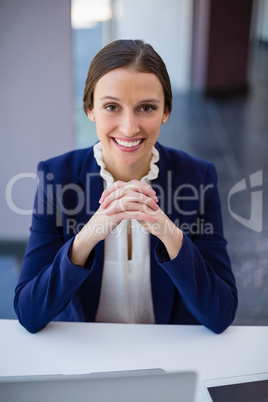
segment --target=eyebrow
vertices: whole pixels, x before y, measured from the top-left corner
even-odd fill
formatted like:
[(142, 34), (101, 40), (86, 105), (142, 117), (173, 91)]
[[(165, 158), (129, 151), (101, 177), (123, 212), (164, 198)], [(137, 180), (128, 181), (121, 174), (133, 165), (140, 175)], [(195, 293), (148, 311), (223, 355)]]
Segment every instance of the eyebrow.
[[(145, 99), (140, 101), (139, 104), (148, 103), (161, 103), (161, 101), (159, 99), (155, 98), (151, 98), (149, 99)], [(100, 100), (112, 100), (120, 102), (120, 99), (113, 96), (108, 96), (110, 95), (102, 97), (101, 96)]]
[(111, 96), (108, 95), (108, 96), (101, 97), (100, 100), (111, 99), (112, 100), (119, 101), (119, 99), (115, 97)]

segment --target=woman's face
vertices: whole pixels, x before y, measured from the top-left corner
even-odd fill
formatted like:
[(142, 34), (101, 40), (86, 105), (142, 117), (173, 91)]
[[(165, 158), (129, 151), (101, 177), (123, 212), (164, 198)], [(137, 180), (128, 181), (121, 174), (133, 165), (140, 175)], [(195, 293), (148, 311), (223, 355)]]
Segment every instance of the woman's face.
[(169, 114), (164, 105), (164, 92), (160, 81), (156, 75), (151, 73), (144, 73), (129, 69), (118, 68), (109, 72), (99, 79), (96, 85), (94, 93), (94, 108), (88, 112), (89, 118), (94, 117), (96, 122), (96, 128), (98, 137), (103, 146), (103, 156), (106, 168), (137, 166), (147, 169), (151, 158), (151, 151), (153, 146), (157, 140), (163, 120), (167, 121)]

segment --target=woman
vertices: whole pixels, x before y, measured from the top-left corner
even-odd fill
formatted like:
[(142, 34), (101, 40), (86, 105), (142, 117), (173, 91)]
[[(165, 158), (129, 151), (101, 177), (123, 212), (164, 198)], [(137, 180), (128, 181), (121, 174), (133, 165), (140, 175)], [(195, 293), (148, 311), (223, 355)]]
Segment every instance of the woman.
[(223, 236), (220, 205), (216, 182), (215, 166), (179, 151), (161, 146), (157, 141), (161, 125), (167, 123), (171, 110), (172, 96), (169, 78), (164, 62), (151, 46), (140, 41), (120, 40), (107, 45), (96, 55), (90, 66), (84, 93), (84, 110), (91, 121), (95, 123), (99, 142), (93, 147), (68, 153), (39, 164), (38, 169), (40, 179), (36, 197), (30, 237), (22, 266), (15, 297), (15, 309), (21, 324), (31, 332), (37, 332), (52, 320), (178, 324), (203, 324), (218, 334), (230, 325), (234, 318), (237, 305), (237, 292)]

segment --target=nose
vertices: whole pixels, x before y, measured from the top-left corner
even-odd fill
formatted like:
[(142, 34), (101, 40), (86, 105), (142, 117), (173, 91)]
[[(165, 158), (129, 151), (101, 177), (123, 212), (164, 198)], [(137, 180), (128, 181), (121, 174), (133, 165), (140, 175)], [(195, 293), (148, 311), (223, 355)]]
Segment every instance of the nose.
[(125, 111), (123, 115), (124, 116), (121, 116), (120, 126), (119, 128), (121, 133), (128, 137), (133, 137), (138, 133), (140, 132), (139, 124), (138, 123), (138, 119), (134, 112), (130, 111)]

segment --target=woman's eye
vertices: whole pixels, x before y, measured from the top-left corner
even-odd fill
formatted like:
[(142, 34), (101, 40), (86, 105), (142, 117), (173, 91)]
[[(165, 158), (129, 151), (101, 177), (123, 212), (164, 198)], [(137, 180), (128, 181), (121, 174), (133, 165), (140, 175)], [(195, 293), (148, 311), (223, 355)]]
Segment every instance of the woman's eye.
[(111, 112), (114, 112), (118, 110), (118, 107), (115, 105), (109, 105), (105, 106), (105, 109)]
[(153, 106), (147, 105), (145, 105), (140, 108), (140, 109), (142, 112), (149, 113), (153, 111), (154, 110), (155, 110), (157, 109)]

